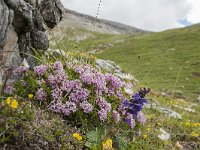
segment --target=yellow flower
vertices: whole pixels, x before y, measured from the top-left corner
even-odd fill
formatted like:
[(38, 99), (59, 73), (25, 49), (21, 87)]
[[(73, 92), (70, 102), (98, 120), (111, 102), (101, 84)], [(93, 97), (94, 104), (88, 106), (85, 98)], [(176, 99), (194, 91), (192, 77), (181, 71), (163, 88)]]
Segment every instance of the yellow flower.
[(150, 119), (152, 117), (149, 115), (147, 115), (147, 119)]
[(194, 127), (198, 127), (199, 125), (199, 123), (193, 123), (192, 126)]
[(187, 123), (186, 121), (185, 126), (190, 126), (191, 125), (188, 121)]
[(18, 102), (15, 100), (13, 100), (11, 104), (11, 107), (15, 109), (18, 107)]
[(156, 124), (159, 126), (161, 126), (161, 123), (157, 122)]
[(145, 135), (144, 133), (143, 138), (146, 139), (147, 137), (146, 133)]
[(11, 97), (8, 97), (6, 100), (6, 102), (9, 106), (11, 102)]
[(173, 100), (170, 100), (170, 104), (172, 104), (172, 105), (177, 103)]
[(191, 136), (196, 137), (200, 136), (199, 135), (193, 131), (191, 134)]
[(28, 94), (28, 98), (31, 99), (33, 98), (33, 94)]
[(83, 140), (82, 139), (82, 136), (78, 133), (74, 133), (73, 136), (75, 138), (79, 141)]
[(103, 150), (112, 150), (112, 139), (108, 138), (108, 139), (105, 140), (107, 141), (102, 142)]
[(147, 130), (147, 132), (149, 132), (151, 128), (149, 127), (145, 130)]

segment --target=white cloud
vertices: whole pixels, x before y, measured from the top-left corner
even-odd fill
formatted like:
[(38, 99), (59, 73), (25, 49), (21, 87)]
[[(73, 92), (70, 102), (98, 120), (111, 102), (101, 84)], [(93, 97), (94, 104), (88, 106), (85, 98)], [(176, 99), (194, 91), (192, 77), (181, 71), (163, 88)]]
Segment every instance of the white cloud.
[(192, 23), (199, 23), (200, 21), (200, 0), (188, 0), (192, 5), (192, 9), (191, 10), (187, 16), (187, 20)]
[[(172, 28), (183, 27), (178, 21), (179, 20), (186, 19), (191, 22), (194, 23), (200, 22), (200, 9), (199, 3), (200, 5), (200, 0), (102, 0), (100, 11), (99, 18), (102, 18), (111, 20), (134, 26), (142, 29), (154, 31), (160, 31)], [(74, 10), (94, 16), (96, 15), (99, 0), (60, 0), (64, 3), (65, 7)]]

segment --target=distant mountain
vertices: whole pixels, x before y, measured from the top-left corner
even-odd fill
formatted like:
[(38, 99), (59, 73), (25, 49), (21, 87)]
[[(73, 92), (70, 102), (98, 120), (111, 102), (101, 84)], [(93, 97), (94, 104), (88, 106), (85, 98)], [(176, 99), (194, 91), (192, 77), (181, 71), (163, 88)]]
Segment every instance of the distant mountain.
[[(148, 32), (131, 26), (107, 20), (101, 19), (97, 19), (94, 17), (84, 14), (72, 10), (66, 9), (65, 8), (65, 13), (63, 19), (63, 20), (58, 27), (60, 30), (61, 28), (63, 32), (64, 31), (70, 28), (80, 28), (88, 30), (102, 33), (115, 34), (140, 34)], [(95, 23), (95, 28), (94, 26)]]

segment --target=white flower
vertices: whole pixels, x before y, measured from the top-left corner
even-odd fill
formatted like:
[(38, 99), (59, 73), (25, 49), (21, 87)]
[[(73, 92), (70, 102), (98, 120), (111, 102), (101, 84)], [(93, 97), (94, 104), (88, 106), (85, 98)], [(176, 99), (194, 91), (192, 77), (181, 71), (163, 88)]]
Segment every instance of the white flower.
[(131, 89), (124, 87), (125, 93), (126, 93), (130, 95), (134, 94), (133, 93), (133, 91)]
[(132, 80), (137, 83), (138, 83), (140, 82), (136, 79), (135, 78), (133, 75), (127, 73), (123, 73), (119, 72), (121, 73), (117, 73), (113, 74), (115, 75), (122, 79), (123, 80), (127, 80), (132, 81)]
[(22, 65), (28, 68), (30, 68), (30, 67), (26, 59), (24, 57), (23, 63), (22, 61)]
[(160, 138), (162, 140), (168, 140), (170, 138), (170, 134), (165, 131), (164, 129), (160, 128), (160, 130), (161, 134), (157, 136), (159, 137), (157, 138)]

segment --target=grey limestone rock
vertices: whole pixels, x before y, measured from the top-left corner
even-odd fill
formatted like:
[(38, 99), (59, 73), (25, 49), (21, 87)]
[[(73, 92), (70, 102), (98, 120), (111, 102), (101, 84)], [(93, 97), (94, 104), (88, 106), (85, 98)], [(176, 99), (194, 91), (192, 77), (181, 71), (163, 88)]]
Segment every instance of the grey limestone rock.
[[(32, 49), (36, 50), (41, 50), (46, 51), (49, 46), (49, 42), (48, 37), (46, 31), (49, 28), (53, 28), (63, 19), (64, 8), (60, 0), (0, 0), (0, 67), (0, 71), (2, 75), (4, 72), (2, 68), (6, 67), (11, 68), (19, 65), (24, 58), (27, 58), (28, 62), (31, 62), (30, 66), (34, 66), (34, 59), (26, 54), (34, 54)], [(2, 77), (0, 74), (0, 85)]]

